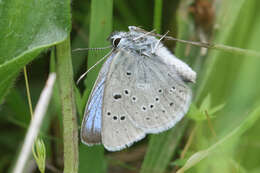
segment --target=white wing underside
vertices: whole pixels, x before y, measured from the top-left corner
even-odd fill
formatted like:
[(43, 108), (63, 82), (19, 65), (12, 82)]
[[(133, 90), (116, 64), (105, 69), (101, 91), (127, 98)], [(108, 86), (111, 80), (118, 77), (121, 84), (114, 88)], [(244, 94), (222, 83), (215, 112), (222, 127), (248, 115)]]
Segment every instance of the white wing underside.
[(185, 83), (181, 75), (176, 71), (176, 67), (165, 63), (160, 57), (154, 55), (152, 56), (136, 56), (133, 54), (120, 49), (112, 61), (107, 76), (104, 90), (102, 116), (102, 123), (101, 140), (107, 150), (114, 151), (122, 149), (145, 137), (146, 134), (151, 133), (158, 133), (166, 130), (172, 127), (184, 116), (188, 109), (191, 101), (192, 94), (190, 89)]

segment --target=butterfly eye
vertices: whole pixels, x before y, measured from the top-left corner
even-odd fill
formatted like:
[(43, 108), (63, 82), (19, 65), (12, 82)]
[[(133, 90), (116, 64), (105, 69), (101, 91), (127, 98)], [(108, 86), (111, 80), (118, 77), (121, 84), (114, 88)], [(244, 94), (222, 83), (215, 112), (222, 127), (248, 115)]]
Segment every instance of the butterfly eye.
[(120, 42), (121, 38), (117, 38), (113, 40), (113, 47), (116, 48)]

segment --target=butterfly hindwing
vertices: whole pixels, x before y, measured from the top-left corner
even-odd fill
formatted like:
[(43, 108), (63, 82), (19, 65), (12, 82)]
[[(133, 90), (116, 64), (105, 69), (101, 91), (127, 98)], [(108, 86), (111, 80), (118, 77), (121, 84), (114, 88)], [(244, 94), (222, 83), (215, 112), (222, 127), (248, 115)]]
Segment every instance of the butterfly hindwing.
[[(123, 50), (120, 50), (111, 64), (107, 78), (104, 95), (103, 115), (102, 132), (102, 143), (106, 146), (110, 145), (117, 146), (125, 146), (143, 138), (146, 133), (157, 133), (166, 130), (171, 127), (183, 117), (189, 106), (191, 98), (191, 90), (178, 75), (172, 66), (168, 66), (160, 61), (159, 57), (153, 56), (151, 57), (139, 56)], [(124, 116), (123, 120), (120, 119)]]
[(167, 65), (161, 62), (159, 56), (152, 56), (148, 57), (135, 57), (141, 59), (135, 68), (139, 70), (132, 75), (133, 80), (129, 80), (125, 85), (134, 90), (137, 101), (134, 102), (132, 98), (125, 100), (128, 102), (124, 104), (132, 105), (131, 110), (129, 107), (125, 107), (128, 112), (132, 111), (131, 118), (136, 123), (138, 127), (142, 129), (147, 133), (158, 133), (166, 130), (172, 127), (184, 116), (187, 111), (190, 104), (191, 98), (191, 90), (185, 83), (172, 66)]

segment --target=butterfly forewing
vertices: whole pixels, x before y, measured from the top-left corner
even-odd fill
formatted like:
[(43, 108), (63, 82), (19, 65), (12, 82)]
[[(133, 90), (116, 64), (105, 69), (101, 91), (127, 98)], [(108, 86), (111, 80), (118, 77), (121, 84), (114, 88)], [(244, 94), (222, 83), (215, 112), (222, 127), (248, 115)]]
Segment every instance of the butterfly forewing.
[(82, 142), (88, 145), (98, 144), (101, 143), (101, 139), (102, 121), (102, 110), (103, 100), (104, 90), (106, 79), (107, 74), (113, 55), (111, 55), (103, 65), (100, 71), (97, 79), (95, 83), (89, 98), (85, 109), (84, 118), (82, 122), (81, 134), (81, 138)]
[(108, 81), (106, 82), (104, 96), (105, 101), (103, 107), (102, 130), (102, 142), (106, 149), (113, 151), (119, 150), (131, 145), (134, 142), (144, 138), (145, 134), (140, 128), (136, 127), (130, 119), (130, 114), (126, 111), (125, 106), (128, 106), (121, 100), (125, 97), (121, 91), (122, 90), (121, 81), (115, 74), (117, 74), (116, 70), (120, 68), (123, 64), (127, 63), (128, 57), (123, 57), (121, 52), (118, 52), (111, 64), (107, 77)]

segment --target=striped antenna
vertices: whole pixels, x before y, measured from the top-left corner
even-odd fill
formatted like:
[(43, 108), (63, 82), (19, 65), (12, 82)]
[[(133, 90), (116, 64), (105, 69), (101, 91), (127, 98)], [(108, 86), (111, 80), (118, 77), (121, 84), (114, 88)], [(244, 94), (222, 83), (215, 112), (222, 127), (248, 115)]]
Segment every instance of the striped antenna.
[(113, 46), (111, 45), (109, 46), (98, 48), (79, 48), (72, 50), (72, 52), (81, 51), (95, 50), (105, 50), (103, 49), (113, 48)]

